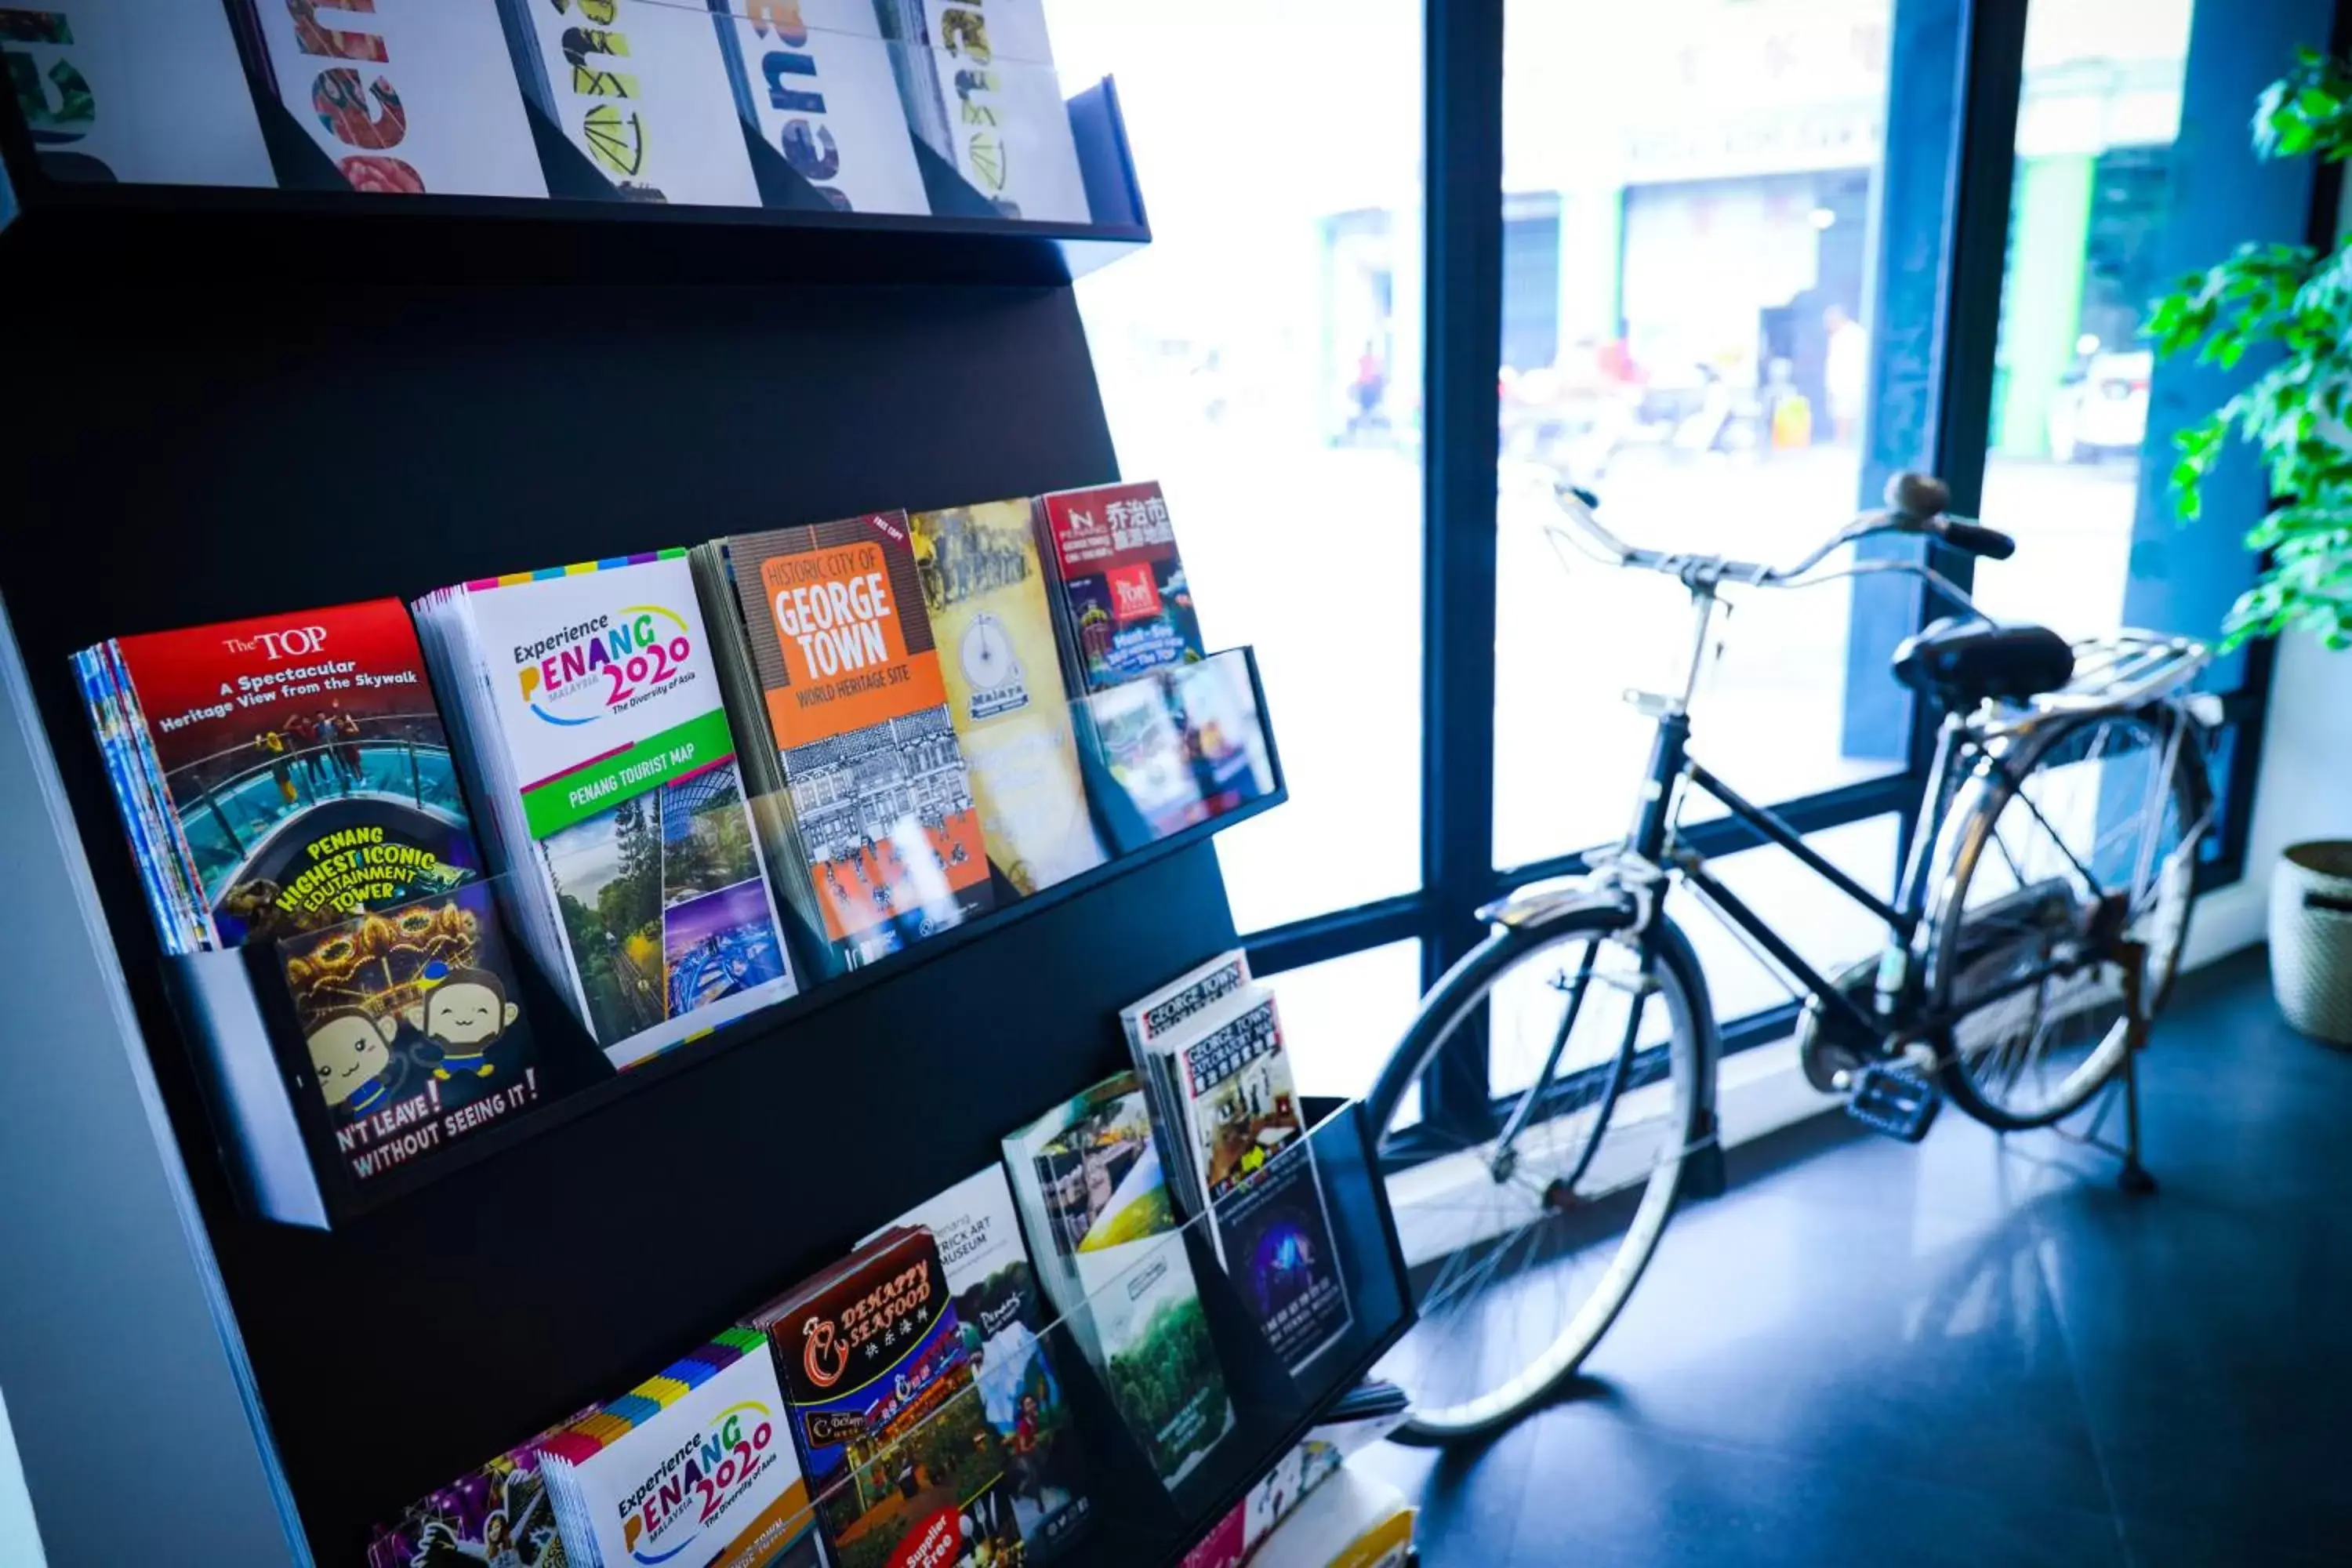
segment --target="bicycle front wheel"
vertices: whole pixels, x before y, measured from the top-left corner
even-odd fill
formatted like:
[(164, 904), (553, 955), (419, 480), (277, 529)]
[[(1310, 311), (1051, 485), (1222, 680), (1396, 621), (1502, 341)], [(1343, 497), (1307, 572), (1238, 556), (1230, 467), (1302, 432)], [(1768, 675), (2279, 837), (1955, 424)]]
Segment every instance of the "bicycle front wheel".
[(2140, 952), (2140, 1012), (2151, 1018), (2168, 996), (2186, 939), (2200, 841), (2210, 812), (2200, 738), (2183, 719), (2161, 709), (2087, 715), (2030, 734), (1977, 782), (1945, 828), (1947, 873), (1934, 920), (1927, 991), (1931, 1007), (1956, 1021), (1939, 1077), (1950, 1099), (1974, 1119), (1999, 1131), (2021, 1131), (2053, 1124), (2084, 1105), (2123, 1064), (2131, 1038), (2124, 954)]
[(1703, 979), (1685, 937), (1663, 920), (1649, 934), (1630, 933), (1625, 911), (1584, 907), (1535, 924), (1500, 929), (1438, 984), (1367, 1102), (1419, 1308), (1417, 1326), (1380, 1369), (1412, 1397), (1412, 1414), (1399, 1440), (1443, 1444), (1491, 1433), (1542, 1402), (1581, 1364), (1622, 1310), (1662, 1237), (1697, 1134), (1708, 1013)]

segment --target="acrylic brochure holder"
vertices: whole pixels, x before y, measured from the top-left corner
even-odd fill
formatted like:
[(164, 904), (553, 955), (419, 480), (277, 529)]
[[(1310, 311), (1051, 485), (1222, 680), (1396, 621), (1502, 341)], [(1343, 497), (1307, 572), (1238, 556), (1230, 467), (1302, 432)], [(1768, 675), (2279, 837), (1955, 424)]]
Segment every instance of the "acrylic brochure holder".
[[(1153, 674), (1072, 702), (1071, 728), (1087, 826), (1104, 853), (1098, 865), (1024, 895), (998, 867), (986, 867), (987, 910), (967, 918), (946, 898), (892, 911), (893, 952), (850, 967), (808, 899), (787, 898), (754, 900), (756, 919), (700, 919), (723, 895), (676, 900), (575, 952), (579, 975), (551, 973), (516, 941), (518, 901), (534, 894), (517, 876), (490, 877), (300, 937), (163, 960), (167, 993), (184, 1027), (231, 1182), (247, 1212), (278, 1223), (324, 1229), (396, 1200), (438, 1178), (731, 1049), (779, 1046), (803, 1019), (855, 994), (1279, 804), (1286, 796), (1253, 653), (1244, 647)], [(925, 836), (917, 812), (896, 836), (886, 828), (856, 866), (814, 884), (845, 906), (878, 898), (883, 861), (920, 855)], [(751, 801), (772, 886), (809, 872), (777, 853), (778, 802)], [(684, 1038), (647, 1056), (614, 1045), (676, 1011)], [(607, 1025), (592, 1035), (576, 997)]]

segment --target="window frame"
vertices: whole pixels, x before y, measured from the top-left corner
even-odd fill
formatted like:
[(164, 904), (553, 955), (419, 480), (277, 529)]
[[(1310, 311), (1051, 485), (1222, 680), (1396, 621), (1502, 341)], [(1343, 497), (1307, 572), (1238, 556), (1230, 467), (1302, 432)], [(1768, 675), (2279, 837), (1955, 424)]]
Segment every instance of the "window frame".
[[(1424, 994), (1486, 937), (1475, 910), (1528, 881), (1583, 872), (1596, 846), (1517, 868), (1493, 866), (1496, 621), (1497, 387), (1502, 345), (1506, 188), (1503, 183), (1504, 0), (1428, 0), (1424, 6), (1424, 252), (1423, 637), (1421, 886), (1414, 891), (1244, 934), (1254, 969), (1267, 976), (1408, 939), (1420, 942)], [(1968, 514), (1979, 503), (1988, 456), (2030, 0), (1895, 0), (1889, 80), (1906, 84), (1888, 103), (1878, 241), (1872, 261), (1874, 301), (1873, 408), (1863, 461), (1865, 495), (1925, 456)], [(1890, 814), (1898, 817), (1897, 865), (1909, 852), (1932, 755), (1936, 715), (1914, 701), (1901, 729), (1903, 755), (1878, 776), (1766, 805), (1806, 835)], [(2199, 868), (2200, 894), (2242, 878), (2274, 655), (2269, 644), (2255, 645), (2223, 709), (2232, 741), (2218, 853)], [(1887, 596), (1855, 605), (1848, 666), (1879, 660), (1937, 613), (1912, 579), (1858, 579), (1856, 590)], [(1471, 1122), (1486, 1115), (1484, 1041), (1472, 1037), (1425, 1088), (1424, 1114), (1443, 1121)], [(1785, 1038), (1801, 1010), (1794, 999), (1721, 1024), (1725, 1055)], [(1710, 858), (1764, 844), (1744, 823), (1718, 818), (1683, 826), (1682, 841)], [(1903, 237), (1917, 244), (1933, 225), (1941, 263), (1931, 270), (1888, 264)], [(1972, 581), (1971, 558), (1935, 544), (1932, 563), (1965, 588)], [(1884, 323), (1907, 320), (1933, 324), (1899, 340)], [(1917, 542), (1889, 539), (1862, 546), (1915, 552)], [(2335, 6), (2339, 41), (2352, 0), (2325, 0)], [(1905, 58), (1949, 68), (1905, 70)], [(2187, 72), (2200, 68), (2193, 38)]]

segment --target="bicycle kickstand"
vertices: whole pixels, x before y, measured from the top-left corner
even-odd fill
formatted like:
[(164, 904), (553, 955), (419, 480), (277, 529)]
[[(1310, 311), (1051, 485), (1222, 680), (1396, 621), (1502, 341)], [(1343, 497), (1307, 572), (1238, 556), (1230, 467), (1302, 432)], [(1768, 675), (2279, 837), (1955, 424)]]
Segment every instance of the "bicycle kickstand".
[[(2158, 1189), (2158, 1181), (2143, 1162), (2138, 1074), (2139, 1058), (2147, 1044), (2147, 1023), (2140, 1002), (2146, 956), (2142, 943), (2121, 943), (2120, 961), (2123, 968), (2126, 1046), (2123, 1065), (2103, 1091), (2098, 1110), (2082, 1134), (2060, 1132), (2068, 1138), (2116, 1157), (2121, 1163), (2116, 1180), (2121, 1191), (2135, 1196), (2153, 1195)], [(2118, 1095), (2123, 1102), (2125, 1141), (2120, 1147), (2099, 1136)]]
[(2126, 1119), (2124, 1163), (2117, 1177), (2119, 1186), (2126, 1194), (2137, 1196), (2153, 1195), (2158, 1190), (2158, 1182), (2143, 1163), (2138, 1069), (2141, 1055), (2147, 1043), (2148, 1022), (2141, 1002), (2146, 965), (2146, 951), (2143, 943), (2124, 943), (2126, 954), (2124, 983), (2126, 1025), (2126, 1045), (2122, 1088)]

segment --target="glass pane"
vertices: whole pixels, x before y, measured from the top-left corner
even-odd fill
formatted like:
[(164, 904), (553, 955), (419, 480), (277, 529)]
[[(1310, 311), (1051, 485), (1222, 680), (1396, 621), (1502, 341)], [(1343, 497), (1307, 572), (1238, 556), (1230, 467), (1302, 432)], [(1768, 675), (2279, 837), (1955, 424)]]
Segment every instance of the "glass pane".
[(2076, 637), (2113, 630), (2120, 619), (2128, 575), (2134, 518), (2144, 472), (2167, 484), (2169, 463), (2142, 464), (2154, 359), (2137, 333), (2147, 302), (2168, 283), (2158, 248), (2169, 209), (2171, 150), (2179, 130), (2191, 0), (2034, 0), (2029, 16), (2016, 173), (1982, 512), (1989, 521), (2017, 535), (2021, 550), (2009, 563), (1977, 565), (1975, 595), (1980, 607), (2000, 618), (2042, 622)]
[[(1857, 510), (1872, 359), (1870, 289), (1894, 0), (1665, 0), (1633, 6), (1519, 0), (1507, 12), (1501, 514), (1495, 859), (1507, 868), (1550, 857), (1622, 833), (1647, 742), (1647, 728), (1618, 700), (1626, 685), (1674, 686), (1682, 641), (1678, 588), (1581, 562), (1564, 574), (1540, 529), (1560, 479), (1598, 489), (1612, 530), (1634, 542), (1779, 563), (1803, 555)], [(1694, 714), (1705, 752), (1765, 800), (1808, 794), (1887, 771), (1901, 737), (1848, 733), (1845, 658), (1851, 595), (1835, 585), (1801, 595), (1755, 594), (1728, 626), (1728, 653)]]
[(1217, 840), (1237, 924), (1246, 931), (1412, 889), (1419, 882), (1421, 479), (1417, 426), (1421, 363), (1421, 9), (1417, 0), (1369, 0), (1339, 11), (1297, 0), (1219, 0), (1171, 9), (1122, 0), (1048, 0), (1056, 61), (1073, 84), (1114, 72), (1156, 238), (1149, 248), (1081, 281), (1076, 291), (1124, 474), (1163, 482), (1210, 646), (1254, 643), (1294, 804)]
[[(1785, 851), (1766, 846), (1713, 860), (1708, 868), (1826, 977), (1834, 979), (1845, 966), (1875, 960), (1889, 937), (1885, 924)], [(1679, 893), (1669, 899), (1667, 909), (1689, 937), (1705, 970), (1716, 1014), (1726, 1023), (1792, 1000), (1789, 988), (1745, 944), (1744, 938), (1692, 896)], [(1891, 814), (1807, 836), (1807, 845), (1881, 899), (1893, 897), (1901, 822)]]
[(1395, 1046), (1413, 1019), (1421, 991), (1421, 943), (1407, 940), (1279, 973), (1269, 980), (1277, 995), (1285, 1037), (1300, 1089), (1306, 1094), (1360, 1097), (1370, 1091)]

